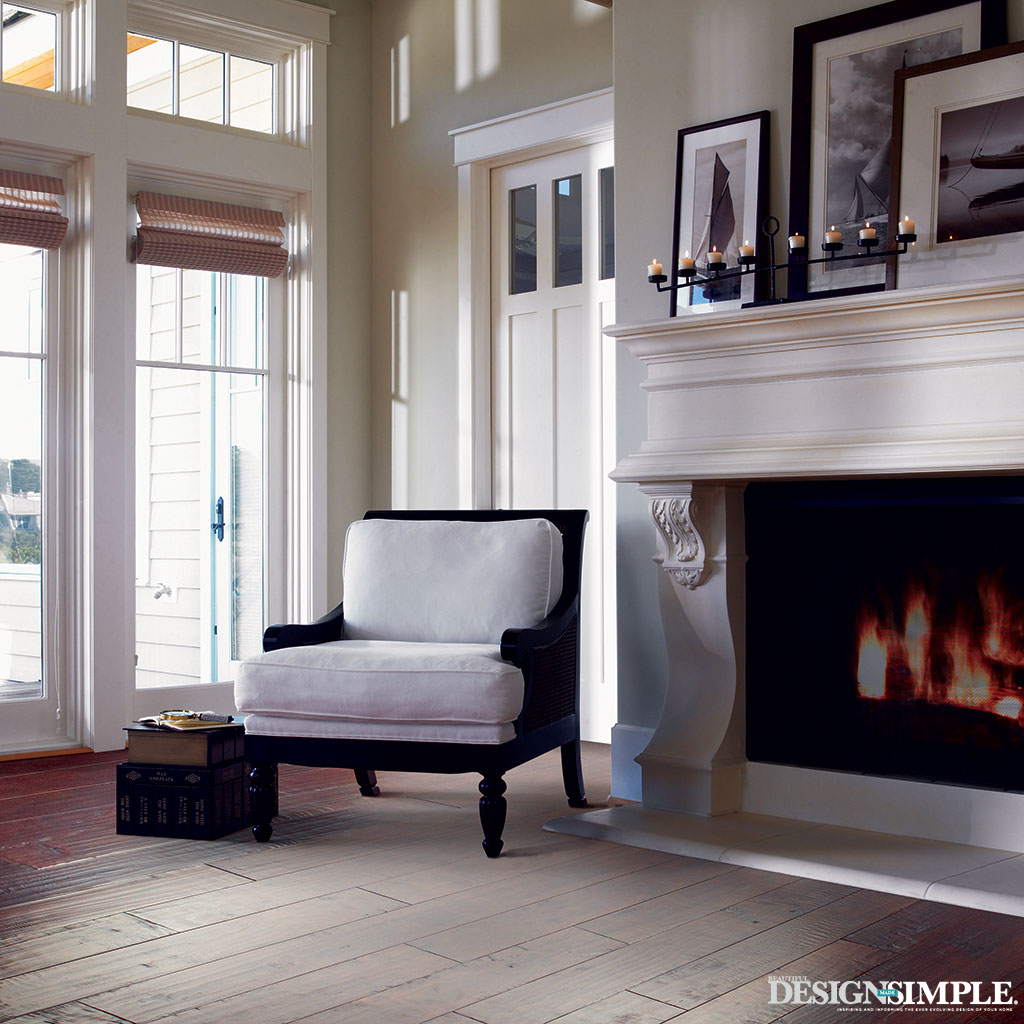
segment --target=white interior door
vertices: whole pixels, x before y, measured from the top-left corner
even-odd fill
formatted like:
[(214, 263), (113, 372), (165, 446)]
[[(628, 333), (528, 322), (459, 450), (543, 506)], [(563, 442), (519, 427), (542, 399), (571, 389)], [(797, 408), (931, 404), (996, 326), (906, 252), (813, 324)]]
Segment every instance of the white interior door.
[(591, 512), (584, 557), (581, 627), (581, 707), (583, 738), (607, 742), (616, 716), (615, 669), (614, 489), (607, 476), (614, 466), (614, 348), (601, 329), (614, 319), (614, 224), (612, 219), (613, 153), (611, 141), (494, 169), (491, 174), (492, 426), (493, 506), (500, 508), (584, 507)]

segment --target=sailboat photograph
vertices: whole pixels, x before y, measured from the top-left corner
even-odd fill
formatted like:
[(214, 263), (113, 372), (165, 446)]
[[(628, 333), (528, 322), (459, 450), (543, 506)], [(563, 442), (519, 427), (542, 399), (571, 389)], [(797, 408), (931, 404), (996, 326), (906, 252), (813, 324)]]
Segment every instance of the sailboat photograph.
[[(746, 141), (740, 140), (725, 145), (703, 149), (696, 154), (694, 172), (694, 215), (690, 250), (704, 262), (707, 253), (714, 249), (724, 254), (725, 264), (735, 267), (741, 241), (739, 234), (743, 220), (743, 180), (746, 157)], [(735, 278), (714, 285), (693, 296), (694, 305), (704, 301), (721, 301), (740, 298), (742, 282)], [(732, 167), (738, 168), (738, 174), (733, 174)]]
[(941, 113), (938, 200), (936, 218), (936, 243), (1024, 231), (1024, 95)]

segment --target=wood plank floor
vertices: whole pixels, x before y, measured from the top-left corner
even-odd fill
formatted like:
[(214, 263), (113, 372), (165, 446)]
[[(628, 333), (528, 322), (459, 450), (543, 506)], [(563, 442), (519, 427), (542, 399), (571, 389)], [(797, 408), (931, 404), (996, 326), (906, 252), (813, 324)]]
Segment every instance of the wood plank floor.
[[(813, 980), (884, 979), (1009, 981), (1024, 1003), (1024, 919), (544, 832), (543, 822), (566, 812), (556, 754), (510, 772), (505, 854), (491, 862), (480, 851), (475, 778), (381, 773), (381, 797), (362, 799), (349, 771), (281, 767), (281, 811), (271, 843), (260, 847), (245, 832), (211, 843), (115, 835), (113, 822), (115, 753), (0, 763), (0, 1020), (24, 1024), (225, 1024), (314, 1024), (548, 1024), (770, 1024), (836, 1024), (837, 1008), (770, 1004), (768, 974), (801, 975)], [(586, 745), (584, 764), (592, 806), (610, 791), (608, 748)], [(927, 1021), (1022, 1022), (1022, 1007), (1002, 1012), (950, 1008), (929, 1010)], [(856, 1014), (856, 1020), (914, 1020), (910, 1012), (880, 1007)]]

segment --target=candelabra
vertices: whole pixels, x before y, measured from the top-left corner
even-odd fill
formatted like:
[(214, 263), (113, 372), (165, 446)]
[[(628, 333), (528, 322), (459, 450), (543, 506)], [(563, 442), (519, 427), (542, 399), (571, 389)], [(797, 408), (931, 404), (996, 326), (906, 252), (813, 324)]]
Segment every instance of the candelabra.
[(871, 258), (905, 255), (917, 239), (915, 222), (907, 218), (900, 222), (894, 241), (897, 247), (875, 252), (880, 243), (876, 230), (868, 224), (859, 232), (858, 245), (861, 251), (840, 255), (843, 245), (840, 232), (833, 229), (825, 233), (825, 241), (820, 245), (825, 257), (807, 259), (806, 238), (798, 234), (789, 237), (789, 260), (780, 264), (776, 263), (775, 240), (781, 226), (777, 218), (770, 215), (761, 226), (769, 242), (769, 260), (767, 264), (757, 265), (752, 245), (741, 245), (736, 267), (728, 267), (722, 254), (712, 249), (702, 272), (697, 268), (696, 261), (688, 256), (681, 259), (676, 274), (679, 280), (671, 283), (656, 261), (649, 266), (648, 281), (656, 285), (658, 292), (675, 292), (696, 287), (712, 289), (721, 282), (753, 274), (768, 273), (770, 282), (769, 298), (745, 303), (744, 307), (781, 303), (789, 300), (777, 296), (776, 271), (796, 265), (805, 266)]

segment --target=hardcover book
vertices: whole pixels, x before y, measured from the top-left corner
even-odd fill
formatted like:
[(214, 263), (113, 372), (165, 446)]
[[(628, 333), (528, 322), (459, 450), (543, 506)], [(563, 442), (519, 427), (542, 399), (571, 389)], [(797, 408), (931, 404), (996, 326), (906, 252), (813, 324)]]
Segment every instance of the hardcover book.
[(224, 726), (207, 729), (192, 729), (185, 731), (174, 731), (143, 725), (126, 726), (128, 759), (134, 763), (205, 767), (211, 767), (241, 758), (244, 753), (244, 725)]

